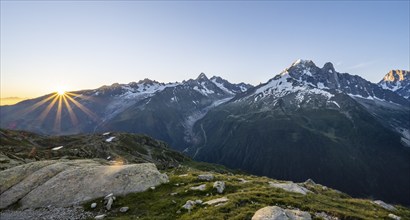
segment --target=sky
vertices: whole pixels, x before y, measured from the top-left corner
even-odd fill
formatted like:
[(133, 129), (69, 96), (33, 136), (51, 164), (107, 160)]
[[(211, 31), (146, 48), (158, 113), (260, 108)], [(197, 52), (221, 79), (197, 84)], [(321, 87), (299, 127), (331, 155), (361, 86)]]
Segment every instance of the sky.
[(3, 105), (7, 100), (36, 97), (62, 89), (70, 91), (95, 88), (116, 83), (127, 83), (147, 78), (163, 82), (173, 82), (196, 78), (202, 71), (209, 76), (217, 75), (235, 83), (244, 82), (256, 85), (265, 82), (289, 66), (298, 58), (313, 60), (320, 68), (326, 62), (332, 62), (337, 71), (358, 75), (372, 82), (379, 82), (390, 69), (409, 69), (410, 47), (409, 1), (339, 1), (335, 2), (311, 1), (153, 1), (1, 1), (1, 98)]

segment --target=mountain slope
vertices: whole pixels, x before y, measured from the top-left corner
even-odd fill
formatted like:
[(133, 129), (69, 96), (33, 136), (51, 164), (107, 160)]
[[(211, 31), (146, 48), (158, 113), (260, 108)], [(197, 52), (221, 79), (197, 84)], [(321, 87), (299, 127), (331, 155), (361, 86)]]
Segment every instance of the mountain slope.
[(112, 119), (101, 126), (100, 130), (112, 130), (147, 134), (161, 140), (165, 141), (179, 150), (184, 150), (186, 146), (197, 142), (197, 138), (191, 130), (196, 121), (203, 117), (209, 110), (231, 99), (236, 94), (250, 87), (244, 84), (234, 85), (218, 77), (214, 77), (210, 81), (203, 72), (194, 80), (189, 80), (181, 84), (171, 88), (167, 88), (153, 96), (140, 101), (130, 107)]
[(312, 61), (297, 61), (289, 68), (266, 83), (237, 96), (232, 100), (213, 109), (195, 125), (195, 132), (202, 137), (200, 143), (189, 151), (195, 158), (209, 162), (218, 163), (234, 168), (238, 168), (259, 175), (266, 175), (270, 177), (297, 181), (312, 178), (323, 184), (328, 185), (357, 196), (372, 196), (394, 202), (410, 204), (410, 176), (406, 175), (410, 169), (410, 149), (405, 147), (400, 135), (378, 119), (364, 104), (362, 100), (376, 100), (375, 105), (390, 103), (408, 114), (410, 110), (405, 107), (407, 100), (390, 91), (381, 88), (357, 76), (337, 73), (329, 62), (322, 68), (316, 67)]
[(136, 134), (118, 133), (116, 132), (100, 134), (60, 136), (44, 136), (29, 132), (17, 131), (0, 129), (0, 157), (1, 161), (0, 166), (0, 170), (12, 167), (18, 165), (40, 160), (77, 159), (94, 159), (99, 158), (115, 164), (142, 163), (155, 163), (158, 168), (163, 169), (177, 166), (191, 159), (169, 148), (167, 144), (144, 135)]
[[(151, 188), (142, 192), (119, 195), (114, 193), (116, 199), (111, 203), (110, 210), (107, 210), (104, 197), (93, 199), (80, 204), (84, 209), (70, 206), (61, 208), (62, 200), (58, 204), (46, 203), (40, 204), (33, 198), (33, 204), (40, 208), (23, 210), (19, 207), (23, 201), (16, 200), (12, 205), (0, 210), (1, 219), (89, 219), (102, 214), (109, 219), (251, 219), (259, 209), (273, 205), (280, 208), (302, 212), (314, 219), (387, 219), (394, 214), (404, 219), (410, 218), (410, 210), (402, 206), (386, 204), (369, 200), (353, 198), (346, 194), (308, 180), (300, 183), (296, 183), (249, 175), (241, 172), (230, 170), (220, 166), (192, 161), (179, 153), (171, 151), (161, 142), (145, 136), (132, 134), (120, 133), (62, 136), (55, 137), (49, 136), (42, 136), (27, 132), (4, 130), (0, 130), (0, 152), (24, 160), (26, 172), (15, 174), (12, 170), (22, 170), (21, 166), (1, 172), (3, 181), (7, 182), (9, 187), (15, 187), (21, 190), (13, 192), (21, 196), (22, 183), (36, 182), (38, 184), (25, 184), (23, 188), (38, 188), (53, 184), (52, 188), (64, 185), (71, 187), (85, 187), (69, 181), (55, 181), (56, 177), (48, 174), (58, 173), (62, 163), (71, 164), (69, 169), (81, 170), (78, 166), (81, 161), (93, 170), (104, 168), (108, 173), (112, 174), (141, 162), (154, 162), (170, 180), (165, 183)], [(125, 181), (138, 177), (123, 173), (116, 175), (105, 175), (105, 180), (109, 183), (111, 177), (113, 182), (120, 180)], [(111, 160), (105, 160), (106, 154), (100, 155), (105, 152), (109, 152), (118, 156)], [(224, 189), (218, 192), (214, 186), (217, 181), (224, 183)], [(73, 154), (75, 149), (88, 152), (81, 155)], [(64, 144), (62, 148), (51, 150), (55, 145)], [(31, 180), (24, 178), (16, 179), (17, 176), (30, 176)], [(87, 191), (81, 190), (84, 195), (83, 199), (87, 198)], [(81, 158), (93, 158), (97, 159), (89, 160), (77, 160)], [(40, 182), (38, 178), (44, 178), (50, 181)], [(65, 196), (57, 192), (53, 197)], [(126, 212), (121, 211), (122, 207), (129, 207)], [(199, 186), (203, 186), (203, 190), (195, 190)], [(214, 200), (224, 198), (221, 203)], [(36, 154), (32, 153), (33, 148), (37, 149)], [(171, 166), (162, 166), (162, 164), (171, 164)], [(204, 174), (208, 179), (200, 178)], [(148, 155), (152, 150), (152, 158)], [(96, 207), (90, 208), (94, 202)], [(5, 162), (2, 156), (0, 162)], [(45, 197), (39, 199), (45, 202)], [(86, 187), (93, 187), (92, 183)], [(38, 162), (29, 163), (34, 160)]]

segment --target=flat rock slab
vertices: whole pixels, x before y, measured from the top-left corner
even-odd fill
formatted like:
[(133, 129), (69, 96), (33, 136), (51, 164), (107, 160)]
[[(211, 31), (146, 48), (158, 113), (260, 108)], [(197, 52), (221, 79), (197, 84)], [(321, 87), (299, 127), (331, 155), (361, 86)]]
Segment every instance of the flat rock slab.
[(192, 190), (205, 191), (206, 189), (206, 184), (204, 184), (194, 187), (190, 187), (190, 190)]
[(223, 198), (219, 198), (211, 200), (208, 201), (203, 203), (204, 204), (209, 205), (213, 205), (221, 203), (224, 203), (230, 200), (226, 197), (221, 197)]
[(309, 192), (310, 192), (309, 190), (303, 187), (298, 185), (298, 184), (292, 182), (284, 183), (279, 183), (269, 182), (269, 184), (271, 187), (280, 188), (286, 191), (290, 192), (299, 193), (305, 195)]
[(149, 163), (125, 165), (116, 166), (104, 165), (100, 161), (94, 160), (58, 160), (56, 161), (41, 161), (19, 166), (0, 172), (0, 183), (1, 187), (0, 202), (0, 208), (4, 209), (17, 201), (22, 209), (29, 208), (47, 207), (50, 205), (56, 207), (65, 207), (82, 203), (94, 199), (105, 196), (111, 193), (115, 195), (123, 195), (134, 192), (139, 192), (144, 191), (153, 186), (159, 185), (169, 181), (166, 175), (159, 172), (154, 164)]
[(307, 212), (295, 209), (296, 210), (290, 209), (284, 209), (280, 207), (276, 206), (267, 206), (257, 211), (252, 218), (252, 220), (311, 220), (311, 215)]

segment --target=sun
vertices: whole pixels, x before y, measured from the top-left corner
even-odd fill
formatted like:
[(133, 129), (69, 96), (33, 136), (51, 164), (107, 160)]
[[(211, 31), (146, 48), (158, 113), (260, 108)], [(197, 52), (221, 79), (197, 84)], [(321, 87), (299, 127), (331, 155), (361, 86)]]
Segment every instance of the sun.
[(60, 89), (56, 91), (58, 92), (56, 93), (60, 96), (66, 95), (65, 94), (66, 92), (64, 90)]

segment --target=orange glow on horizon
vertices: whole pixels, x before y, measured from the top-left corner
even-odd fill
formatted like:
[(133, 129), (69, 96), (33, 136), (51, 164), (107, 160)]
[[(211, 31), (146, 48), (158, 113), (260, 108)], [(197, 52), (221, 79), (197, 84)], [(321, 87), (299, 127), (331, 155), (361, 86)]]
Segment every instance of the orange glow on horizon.
[(31, 112), (32, 112), (42, 106), (47, 105), (42, 111), (35, 122), (41, 125), (47, 117), (53, 108), (55, 108), (55, 115), (53, 127), (54, 132), (59, 133), (61, 132), (61, 122), (63, 114), (63, 110), (66, 109), (70, 118), (71, 123), (74, 127), (78, 126), (78, 118), (73, 109), (73, 107), (76, 107), (87, 115), (91, 119), (96, 122), (100, 122), (99, 117), (89, 109), (79, 102), (78, 99), (92, 100), (93, 98), (88, 96), (67, 92), (61, 90), (54, 93), (35, 103), (21, 111), (15, 113), (22, 116)]

